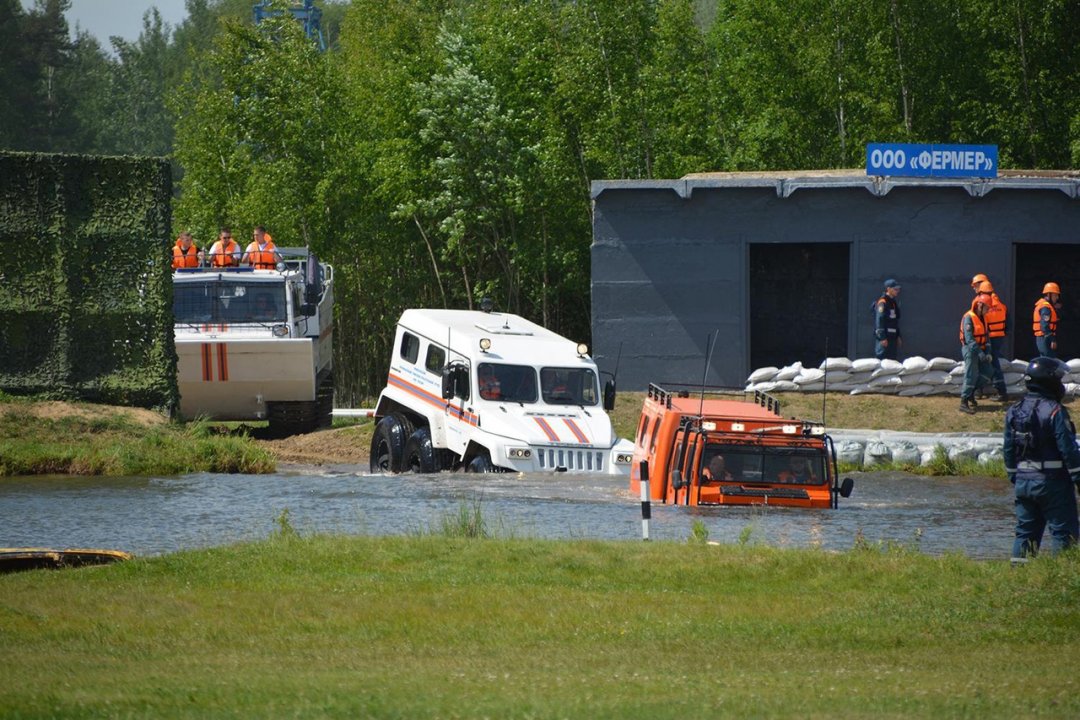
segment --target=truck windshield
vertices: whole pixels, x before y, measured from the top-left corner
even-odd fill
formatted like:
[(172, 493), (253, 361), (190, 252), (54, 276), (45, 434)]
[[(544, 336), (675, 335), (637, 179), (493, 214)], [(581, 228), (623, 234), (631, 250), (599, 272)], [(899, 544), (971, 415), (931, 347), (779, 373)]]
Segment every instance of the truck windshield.
[(537, 399), (536, 373), (534, 368), (527, 366), (493, 363), (479, 363), (477, 367), (477, 390), (482, 399), (503, 402), (534, 403)]
[(808, 449), (708, 444), (702, 456), (702, 477), (716, 481), (722, 480), (752, 484), (823, 484), (827, 479), (825, 456), (822, 452)]
[(593, 370), (586, 368), (568, 368), (546, 367), (540, 370), (541, 393), (545, 403), (555, 405), (569, 405), (592, 406), (597, 405), (599, 396), (597, 379)]
[(283, 284), (257, 283), (230, 283), (211, 281), (199, 283), (174, 283), (173, 310), (176, 324), (205, 324), (272, 323), (286, 321), (286, 304)]

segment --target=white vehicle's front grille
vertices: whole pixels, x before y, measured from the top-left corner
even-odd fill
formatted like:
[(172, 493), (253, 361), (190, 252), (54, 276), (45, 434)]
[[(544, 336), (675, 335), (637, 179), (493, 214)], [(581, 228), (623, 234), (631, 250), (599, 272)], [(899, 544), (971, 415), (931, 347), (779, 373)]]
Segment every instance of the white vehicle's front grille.
[(554, 470), (562, 468), (569, 472), (604, 472), (603, 462), (604, 452), (591, 449), (553, 448), (541, 447), (537, 449), (537, 455), (540, 467), (546, 470)]

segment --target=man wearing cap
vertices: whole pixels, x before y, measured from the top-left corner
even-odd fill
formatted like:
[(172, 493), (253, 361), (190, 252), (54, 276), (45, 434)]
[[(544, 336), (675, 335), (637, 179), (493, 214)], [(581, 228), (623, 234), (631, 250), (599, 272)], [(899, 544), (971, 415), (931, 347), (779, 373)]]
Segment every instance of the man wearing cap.
[(990, 363), (989, 337), (985, 317), (991, 302), (989, 294), (981, 293), (976, 295), (970, 308), (961, 319), (959, 338), (962, 348), (964, 371), (959, 411), (969, 414), (975, 414), (976, 408), (975, 393), (988, 381), (991, 374)]
[(1060, 297), (1060, 288), (1056, 282), (1047, 282), (1044, 286), (1042, 295), (1036, 303), (1033, 314), (1033, 330), (1038, 351), (1041, 357), (1057, 358), (1057, 343), (1056, 338), (1058, 322), (1058, 316), (1057, 311), (1061, 308)]
[(997, 392), (996, 400), (1000, 402), (1008, 401), (1007, 389), (1000, 363), (1001, 354), (1008, 328), (1008, 319), (1007, 308), (995, 291), (992, 284), (986, 275), (981, 273), (973, 276), (971, 286), (976, 295), (981, 293), (989, 295), (990, 305), (984, 318), (989, 338), (993, 384)]
[(901, 287), (898, 281), (894, 279), (885, 280), (883, 295), (874, 303), (875, 331), (875, 357), (879, 359), (891, 359), (896, 360), (902, 340), (899, 328), (900, 308), (897, 300)]

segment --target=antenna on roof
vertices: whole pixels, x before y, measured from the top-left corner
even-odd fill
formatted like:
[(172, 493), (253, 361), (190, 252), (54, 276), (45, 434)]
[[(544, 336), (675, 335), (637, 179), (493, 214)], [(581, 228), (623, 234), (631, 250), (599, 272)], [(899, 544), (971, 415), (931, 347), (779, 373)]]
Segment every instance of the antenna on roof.
[(708, 374), (711, 363), (712, 351), (715, 346), (715, 340), (719, 332), (719, 328), (707, 336), (706, 360), (701, 389), (701, 394), (699, 412), (699, 420), (703, 413), (703, 407), (705, 396), (705, 387)]

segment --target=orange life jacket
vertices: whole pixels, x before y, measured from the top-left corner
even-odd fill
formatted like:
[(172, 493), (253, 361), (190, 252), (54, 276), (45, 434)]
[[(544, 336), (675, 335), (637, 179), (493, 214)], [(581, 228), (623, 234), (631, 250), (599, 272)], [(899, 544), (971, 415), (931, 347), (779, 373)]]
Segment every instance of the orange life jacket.
[(199, 263), (198, 252), (198, 248), (193, 244), (185, 251), (178, 239), (172, 250), (173, 254), (172, 265), (172, 269), (198, 267)]
[(1036, 302), (1033, 313), (1033, 329), (1035, 336), (1040, 337), (1044, 335), (1041, 328), (1040, 310), (1044, 307), (1049, 308), (1051, 314), (1049, 326), (1051, 334), (1056, 334), (1058, 320), (1058, 316), (1055, 308), (1045, 297), (1042, 297)]
[(996, 293), (991, 293), (991, 299), (992, 303), (984, 315), (984, 319), (988, 332), (989, 338), (998, 338), (1005, 337), (1005, 331), (1007, 312), (1007, 308)]
[(267, 238), (265, 248), (260, 249), (257, 241), (252, 241), (245, 251), (252, 266), (257, 269), (274, 269), (277, 262), (274, 243)]
[(220, 239), (212, 246), (210, 253), (211, 257), (211, 264), (216, 267), (233, 266), (238, 265), (239, 261), (234, 255), (240, 251), (239, 245), (231, 238), (227, 245), (223, 245)]
[(965, 344), (964, 329), (964, 318), (970, 316), (973, 321), (973, 334), (975, 341), (981, 348), (985, 348), (988, 335), (987, 327), (983, 320), (972, 310), (968, 310), (961, 319), (959, 337), (961, 345)]

